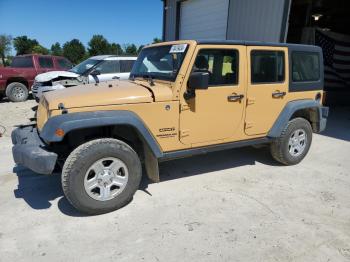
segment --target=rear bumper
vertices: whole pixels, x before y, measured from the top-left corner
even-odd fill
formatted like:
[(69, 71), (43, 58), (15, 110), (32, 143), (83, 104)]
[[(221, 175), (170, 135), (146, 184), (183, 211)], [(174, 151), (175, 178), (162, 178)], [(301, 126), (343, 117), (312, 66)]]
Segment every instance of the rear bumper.
[(32, 126), (27, 126), (25, 127), (20, 127), (14, 130), (11, 135), (12, 139), (13, 146), (12, 151), (14, 160), (16, 164), (22, 165), (30, 169), (35, 172), (42, 174), (51, 174), (55, 167), (57, 159), (57, 153), (50, 152), (45, 149), (46, 145), (43, 143), (38, 134), (37, 129)]
[(320, 107), (320, 114), (319, 125), (318, 132), (321, 132), (325, 130), (326, 128), (327, 120), (329, 112), (329, 107)]

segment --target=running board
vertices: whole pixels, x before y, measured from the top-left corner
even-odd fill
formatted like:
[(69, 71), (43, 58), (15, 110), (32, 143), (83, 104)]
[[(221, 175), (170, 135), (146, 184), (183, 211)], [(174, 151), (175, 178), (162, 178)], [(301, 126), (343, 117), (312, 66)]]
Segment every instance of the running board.
[(161, 162), (162, 162), (174, 159), (187, 157), (196, 155), (205, 154), (212, 152), (220, 151), (225, 150), (242, 147), (255, 145), (260, 144), (268, 143), (272, 140), (269, 138), (265, 137), (263, 138), (253, 139), (241, 141), (233, 142), (222, 144), (213, 145), (205, 147), (194, 148), (183, 150), (174, 151), (163, 153), (162, 157), (158, 159), (160, 163)]

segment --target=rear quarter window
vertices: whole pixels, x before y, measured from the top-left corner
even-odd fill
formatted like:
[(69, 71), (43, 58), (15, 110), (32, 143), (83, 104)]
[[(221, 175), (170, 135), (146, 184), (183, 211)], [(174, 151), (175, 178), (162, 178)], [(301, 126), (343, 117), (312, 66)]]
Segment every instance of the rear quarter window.
[(292, 54), (292, 81), (295, 82), (311, 82), (320, 80), (320, 59), (319, 54), (315, 52), (293, 51)]
[(11, 67), (24, 68), (33, 68), (33, 60), (31, 56), (27, 56), (29, 57), (14, 57), (11, 64)]

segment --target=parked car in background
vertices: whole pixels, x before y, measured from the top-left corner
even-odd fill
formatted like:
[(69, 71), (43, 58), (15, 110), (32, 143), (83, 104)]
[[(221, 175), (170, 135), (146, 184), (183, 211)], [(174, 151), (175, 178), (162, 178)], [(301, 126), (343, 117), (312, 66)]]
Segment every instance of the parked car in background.
[(128, 79), (134, 63), (137, 57), (124, 57), (109, 55), (93, 56), (69, 70), (68, 72), (64, 71), (56, 71), (44, 73), (37, 76), (32, 87), (32, 93), (37, 102), (39, 101), (42, 94), (48, 92), (82, 84), (101, 82), (118, 79)]
[(32, 54), (19, 56), (14, 57), (10, 66), (8, 67), (0, 67), (0, 97), (6, 95), (10, 101), (14, 102), (18, 102), (25, 101), (28, 97), (29, 92), (32, 85), (35, 77), (39, 74), (55, 70), (68, 70), (72, 68), (72, 63), (67, 59), (63, 57), (47, 55), (41, 55)]

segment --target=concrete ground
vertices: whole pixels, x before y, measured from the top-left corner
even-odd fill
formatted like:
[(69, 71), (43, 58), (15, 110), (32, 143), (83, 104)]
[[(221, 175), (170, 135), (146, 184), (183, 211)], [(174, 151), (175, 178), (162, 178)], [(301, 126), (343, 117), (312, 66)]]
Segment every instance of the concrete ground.
[[(131, 203), (118, 211), (100, 216), (83, 216), (76, 212), (63, 196), (60, 184), (60, 175), (44, 176), (36, 174), (24, 168), (15, 166), (12, 160), (10, 139), (7, 135), (0, 140), (0, 261), (228, 261), (350, 261), (350, 108), (340, 108), (332, 110), (327, 131), (322, 135), (315, 135), (312, 147), (308, 155), (300, 165), (288, 167), (281, 166), (272, 160), (267, 149), (243, 148), (183, 159), (161, 164), (162, 182), (157, 184), (144, 180)], [(2, 102), (0, 109), (2, 113), (10, 106)], [(0, 120), (0, 124), (6, 120), (4, 116)]]

